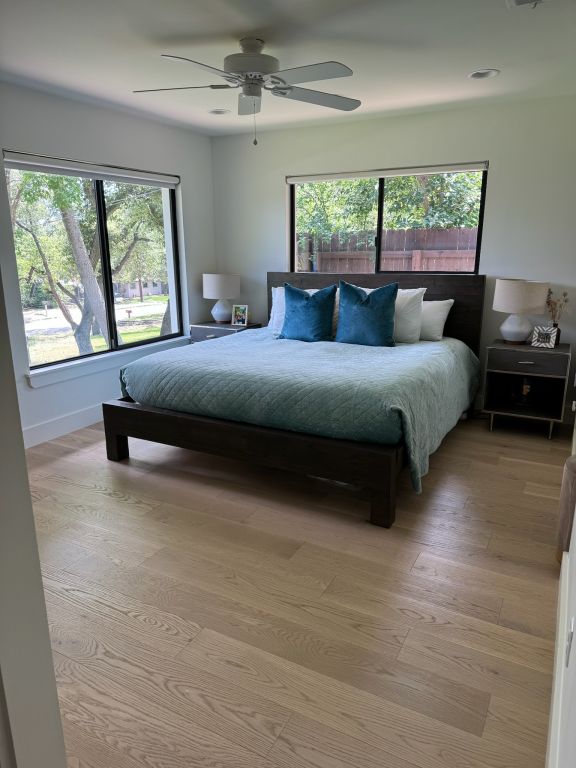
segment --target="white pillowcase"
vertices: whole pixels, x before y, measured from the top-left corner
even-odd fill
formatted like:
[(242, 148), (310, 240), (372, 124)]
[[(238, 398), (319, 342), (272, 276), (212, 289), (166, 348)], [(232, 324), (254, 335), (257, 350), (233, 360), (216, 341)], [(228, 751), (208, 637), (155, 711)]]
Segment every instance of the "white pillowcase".
[[(285, 287), (272, 287), (272, 307), (268, 326), (277, 337), (281, 334), (284, 322), (285, 314)], [(337, 293), (334, 308), (332, 327), (332, 335), (335, 336), (336, 332), (338, 312), (338, 291)], [(304, 289), (310, 295), (314, 294), (320, 289)]]
[(280, 334), (283, 326), (285, 313), (285, 291), (284, 287), (272, 287), (272, 305), (269, 323), (268, 326), (276, 336)]
[[(394, 341), (398, 343), (415, 343), (420, 340), (421, 330), (423, 298), (427, 288), (416, 288), (414, 289), (399, 289), (397, 295), (395, 306), (394, 325)], [(377, 289), (360, 287), (368, 294)]]
[[(414, 289), (399, 289), (396, 300), (394, 323), (394, 341), (400, 343), (416, 343), (421, 337), (422, 311), (424, 293), (427, 288), (416, 288)], [(285, 287), (272, 287), (272, 305), (269, 326), (273, 333), (279, 335), (283, 327), (285, 312)], [(336, 296), (333, 321), (333, 330), (334, 336), (336, 331), (339, 305), (339, 290)], [(359, 287), (367, 293), (371, 293), (376, 288)], [(306, 289), (309, 294), (315, 293), (318, 289)]]
[(443, 338), (444, 328), (448, 315), (454, 303), (454, 299), (448, 299), (439, 301), (424, 301), (422, 305), (420, 339), (430, 341), (439, 341)]
[(396, 342), (405, 343), (416, 343), (420, 338), (421, 334), (423, 301), (426, 288), (418, 288), (414, 289), (399, 289), (396, 301), (395, 317), (394, 338)]

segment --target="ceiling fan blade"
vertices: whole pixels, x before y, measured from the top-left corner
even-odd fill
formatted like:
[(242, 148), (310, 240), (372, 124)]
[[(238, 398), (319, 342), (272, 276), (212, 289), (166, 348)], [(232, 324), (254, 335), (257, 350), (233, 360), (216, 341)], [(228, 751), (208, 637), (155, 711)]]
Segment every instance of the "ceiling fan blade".
[(261, 109), (261, 96), (246, 96), (240, 92), (238, 100), (238, 115), (251, 115), (259, 113)]
[(283, 70), (273, 74), (273, 77), (278, 77), (289, 85), (306, 82), (351, 76), (353, 73), (350, 68), (338, 62), (331, 61)]
[(348, 98), (333, 94), (318, 91), (296, 87), (292, 87), (284, 91), (280, 89), (273, 89), (269, 92), (276, 96), (309, 103), (345, 111), (351, 111), (362, 105), (359, 100)]
[(162, 57), (165, 58), (184, 61), (191, 63), (199, 67), (204, 70), (209, 72), (231, 80), (236, 80), (235, 76), (223, 70), (218, 69), (197, 61), (181, 56), (166, 54), (161, 54)]
[(133, 90), (132, 93), (141, 93), (152, 92), (169, 91), (185, 90), (196, 89), (232, 89), (236, 87), (232, 85), (216, 84), (212, 84), (214, 85), (197, 86), (177, 87)]

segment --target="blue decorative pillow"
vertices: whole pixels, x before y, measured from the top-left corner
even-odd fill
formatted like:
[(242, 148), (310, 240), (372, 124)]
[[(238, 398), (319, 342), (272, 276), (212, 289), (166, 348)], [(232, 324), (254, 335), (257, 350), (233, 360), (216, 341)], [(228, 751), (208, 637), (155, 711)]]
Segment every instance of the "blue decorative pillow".
[(356, 344), (371, 346), (394, 346), (394, 319), (395, 305), (398, 288), (398, 283), (388, 284), (369, 293), (353, 285), (340, 280), (340, 292), (338, 326), (335, 341), (343, 343)]
[(285, 315), (282, 330), (279, 338), (299, 340), (307, 342), (328, 341), (332, 340), (332, 319), (337, 288), (336, 284), (319, 290), (313, 294), (285, 283)]

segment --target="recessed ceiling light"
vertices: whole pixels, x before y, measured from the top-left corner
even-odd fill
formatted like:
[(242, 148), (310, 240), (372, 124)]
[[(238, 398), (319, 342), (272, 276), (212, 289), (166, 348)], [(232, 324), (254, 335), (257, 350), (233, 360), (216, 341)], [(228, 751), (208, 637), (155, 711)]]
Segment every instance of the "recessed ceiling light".
[(215, 115), (223, 115), (228, 114), (232, 111), (229, 109), (220, 108), (217, 108), (209, 110), (209, 113)]
[(471, 79), (486, 79), (495, 77), (500, 74), (500, 70), (489, 68), (481, 69), (474, 71), (467, 76)]
[(513, 10), (517, 8), (526, 7), (534, 9), (544, 1), (542, 0), (506, 0), (506, 5), (508, 9)]

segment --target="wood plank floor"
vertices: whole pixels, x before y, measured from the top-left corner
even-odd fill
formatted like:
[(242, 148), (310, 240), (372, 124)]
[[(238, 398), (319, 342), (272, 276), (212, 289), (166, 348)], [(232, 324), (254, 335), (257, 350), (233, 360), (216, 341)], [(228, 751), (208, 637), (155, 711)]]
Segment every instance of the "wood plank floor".
[(368, 500), (360, 491), (135, 440), (131, 442), (131, 459), (119, 464), (106, 461), (101, 427), (85, 429), (27, 451), (60, 701), (70, 768), (543, 768), (551, 684), (558, 571), (554, 540), (562, 467), (570, 449), (568, 439), (547, 440), (539, 431), (487, 430), (485, 420), (460, 423), (433, 457), (421, 497), (414, 494), (402, 476), (396, 527), (386, 530), (367, 525)]

